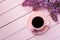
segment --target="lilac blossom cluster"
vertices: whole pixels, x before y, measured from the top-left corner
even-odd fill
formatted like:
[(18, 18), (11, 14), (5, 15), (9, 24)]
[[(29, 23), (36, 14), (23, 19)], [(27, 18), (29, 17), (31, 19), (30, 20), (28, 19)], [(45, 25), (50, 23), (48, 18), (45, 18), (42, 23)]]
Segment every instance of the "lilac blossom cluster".
[(57, 14), (60, 14), (60, 0), (26, 0), (21, 4), (24, 6), (28, 6), (33, 8), (33, 11), (37, 11), (41, 9), (41, 8), (45, 8), (49, 10), (51, 18), (56, 22), (57, 20), (58, 22)]

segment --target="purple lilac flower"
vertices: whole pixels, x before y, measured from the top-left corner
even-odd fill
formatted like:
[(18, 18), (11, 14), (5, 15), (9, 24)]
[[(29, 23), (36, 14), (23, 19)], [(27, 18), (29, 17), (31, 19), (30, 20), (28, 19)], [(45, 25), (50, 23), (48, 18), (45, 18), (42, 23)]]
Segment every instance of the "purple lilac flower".
[(28, 6), (33, 8), (33, 11), (37, 11), (41, 9), (41, 8), (45, 8), (49, 10), (51, 18), (55, 21), (58, 21), (57, 14), (60, 14), (60, 0), (26, 0), (21, 4), (24, 6)]

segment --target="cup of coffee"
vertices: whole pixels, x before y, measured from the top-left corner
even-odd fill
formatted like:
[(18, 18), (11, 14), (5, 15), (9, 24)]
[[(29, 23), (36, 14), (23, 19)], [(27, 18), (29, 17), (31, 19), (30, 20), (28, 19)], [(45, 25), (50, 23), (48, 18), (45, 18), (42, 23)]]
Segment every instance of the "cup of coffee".
[(49, 20), (47, 15), (45, 14), (43, 13), (45, 12), (37, 11), (35, 12), (31, 12), (31, 14), (28, 18), (28, 22), (27, 22), (29, 29), (33, 32), (31, 33), (38, 34), (42, 34), (46, 32), (48, 30), (49, 26)]

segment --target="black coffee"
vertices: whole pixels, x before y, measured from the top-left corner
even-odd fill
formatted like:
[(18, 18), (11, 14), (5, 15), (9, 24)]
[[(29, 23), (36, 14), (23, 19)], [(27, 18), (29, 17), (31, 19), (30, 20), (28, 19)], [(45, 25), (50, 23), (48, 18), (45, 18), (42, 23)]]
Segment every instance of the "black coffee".
[(35, 28), (39, 28), (43, 26), (44, 22), (43, 18), (38, 16), (32, 19), (32, 24)]

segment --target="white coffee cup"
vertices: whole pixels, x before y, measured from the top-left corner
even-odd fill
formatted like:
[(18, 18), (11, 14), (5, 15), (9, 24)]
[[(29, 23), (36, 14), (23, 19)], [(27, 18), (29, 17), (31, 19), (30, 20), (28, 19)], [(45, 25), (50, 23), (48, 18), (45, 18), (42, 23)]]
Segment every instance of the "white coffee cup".
[[(35, 12), (34, 10), (32, 13), (31, 11), (31, 15), (28, 17), (28, 21), (27, 24), (30, 30), (33, 31), (33, 29), (40, 30), (42, 30), (43, 28), (43, 31), (38, 33), (35, 34), (40, 34), (45, 32), (45, 30), (46, 32), (49, 27), (49, 20), (47, 15), (45, 14), (43, 13), (45, 12), (37, 11)], [(41, 17), (44, 21), (44, 25), (43, 23), (42, 27), (38, 28), (35, 28), (32, 24), (33, 17), (34, 18), (38, 16)], [(44, 27), (47, 26), (46, 28)], [(44, 29), (44, 28), (45, 28), (46, 29)]]

